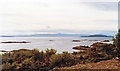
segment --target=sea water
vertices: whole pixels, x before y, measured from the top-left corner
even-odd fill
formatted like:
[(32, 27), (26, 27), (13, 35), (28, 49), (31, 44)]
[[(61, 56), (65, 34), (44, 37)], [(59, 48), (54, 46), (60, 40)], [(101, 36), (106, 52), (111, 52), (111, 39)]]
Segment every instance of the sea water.
[[(110, 37), (0, 37), (0, 42), (15, 41), (21, 41), (32, 42), (30, 43), (0, 43), (0, 50), (4, 50), (8, 51), (22, 49), (33, 49), (35, 48), (41, 50), (39, 51), (44, 50), (44, 52), (47, 48), (51, 49), (52, 48), (58, 51), (56, 52), (58, 53), (62, 53), (60, 52), (66, 51), (70, 52), (77, 51), (71, 48), (77, 46), (83, 45), (82, 46), (86, 45), (84, 46), (89, 46), (94, 43), (96, 42), (100, 42), (104, 40), (109, 40), (111, 41), (107, 43), (112, 43), (112, 38)], [(72, 40), (80, 40), (80, 42), (72, 42)], [(97, 41), (94, 40), (99, 40)]]

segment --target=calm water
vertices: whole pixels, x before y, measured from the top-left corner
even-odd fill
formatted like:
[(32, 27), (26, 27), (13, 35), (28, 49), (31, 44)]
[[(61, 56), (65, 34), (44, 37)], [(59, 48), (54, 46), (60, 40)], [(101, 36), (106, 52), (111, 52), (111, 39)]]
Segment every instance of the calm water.
[[(0, 42), (7, 41), (23, 41), (32, 42), (30, 43), (10, 43), (4, 44), (6, 43), (0, 43), (0, 50), (9, 50), (7, 51), (20, 49), (24, 48), (22, 49), (32, 49), (36, 48), (40, 50), (44, 50), (48, 48), (52, 48), (56, 49), (58, 53), (60, 53), (64, 51), (72, 52), (76, 50), (71, 49), (73, 48), (71, 47), (82, 45), (86, 45), (90, 46), (92, 43), (97, 42), (99, 41), (88, 41), (91, 40), (98, 40), (102, 41), (105, 40), (109, 40), (111, 41), (110, 43), (112, 43), (112, 41), (111, 40), (113, 39), (110, 37), (96, 37), (98, 38), (94, 37), (1, 37), (0, 40)], [(86, 41), (76, 42), (72, 42), (72, 40), (84, 40)], [(50, 40), (55, 40), (53, 41), (48, 41)]]

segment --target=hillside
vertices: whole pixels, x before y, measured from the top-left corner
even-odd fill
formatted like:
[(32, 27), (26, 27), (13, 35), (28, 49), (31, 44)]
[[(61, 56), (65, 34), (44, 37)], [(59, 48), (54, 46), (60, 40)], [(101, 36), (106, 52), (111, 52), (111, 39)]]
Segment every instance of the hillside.
[(112, 59), (110, 60), (106, 60), (95, 63), (82, 64), (78, 64), (70, 67), (65, 67), (57, 68), (57, 67), (53, 69), (57, 70), (55, 69), (116, 69), (120, 68), (118, 63), (120, 62), (116, 59)]

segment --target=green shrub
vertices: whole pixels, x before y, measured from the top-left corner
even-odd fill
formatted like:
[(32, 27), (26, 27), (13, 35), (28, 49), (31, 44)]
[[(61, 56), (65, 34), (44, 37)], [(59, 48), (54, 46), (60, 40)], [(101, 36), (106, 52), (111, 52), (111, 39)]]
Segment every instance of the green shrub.
[[(103, 54), (104, 52), (104, 55), (107, 55), (114, 57), (112, 58), (116, 57), (116, 47), (115, 49), (114, 45), (105, 43), (100, 43), (96, 42), (98, 43), (94, 43), (91, 49), (90, 51), (89, 49), (89, 55), (93, 55), (93, 57), (96, 56), (98, 57), (101, 56), (99, 57), (104, 56), (100, 54)], [(99, 56), (98, 55), (99, 53)]]
[(29, 69), (30, 70), (34, 70), (47, 69), (46, 63), (44, 63), (38, 60), (36, 61), (31, 58), (29, 59), (27, 59), (22, 62), (21, 65), (20, 69), (25, 70)]
[(39, 51), (38, 49), (28, 50), (23, 49), (25, 50), (23, 50), (19, 49), (21, 50), (16, 50), (13, 52), (6, 53), (2, 54), (2, 60), (3, 68), (8, 68), (6, 67), (10, 68), (9, 67), (13, 69), (20, 69), (24, 70), (29, 69), (47, 69), (49, 66), (50, 62), (49, 58), (50, 58), (53, 54), (54, 56), (57, 51), (53, 49), (46, 49), (45, 53), (44, 51)]
[(93, 62), (98, 62), (104, 60), (108, 60), (116, 57), (117, 56), (116, 52), (117, 54), (116, 47), (114, 45), (105, 43), (98, 42), (94, 43), (93, 43), (91, 48), (87, 50), (87, 52), (88, 56), (87, 54), (88, 58), (84, 60), (85, 62), (89, 63), (90, 62), (95, 63)]
[(50, 61), (50, 69), (56, 67), (61, 67), (70, 66), (75, 64), (75, 61), (70, 53), (66, 52), (64, 52), (61, 54), (53, 55), (50, 59), (51, 63)]
[(12, 69), (16, 69), (16, 68), (18, 64), (16, 61), (12, 63)]
[(6, 63), (2, 65), (2, 69), (11, 69), (12, 67), (10, 63), (6, 62)]
[(48, 49), (48, 47), (45, 51), (46, 57), (48, 58), (55, 54), (56, 54), (57, 51), (54, 49)]
[(120, 60), (120, 28), (118, 32), (115, 37), (115, 39), (113, 36), (113, 45), (115, 45), (117, 49), (117, 55), (119, 58)]

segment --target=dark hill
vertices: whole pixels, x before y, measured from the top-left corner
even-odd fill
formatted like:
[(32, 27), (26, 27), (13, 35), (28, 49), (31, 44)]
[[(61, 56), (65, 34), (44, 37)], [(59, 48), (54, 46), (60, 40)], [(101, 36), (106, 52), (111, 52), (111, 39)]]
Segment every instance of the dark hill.
[(93, 35), (83, 36), (80, 37), (113, 37), (111, 36), (103, 35), (99, 34), (95, 34), (97, 35)]

